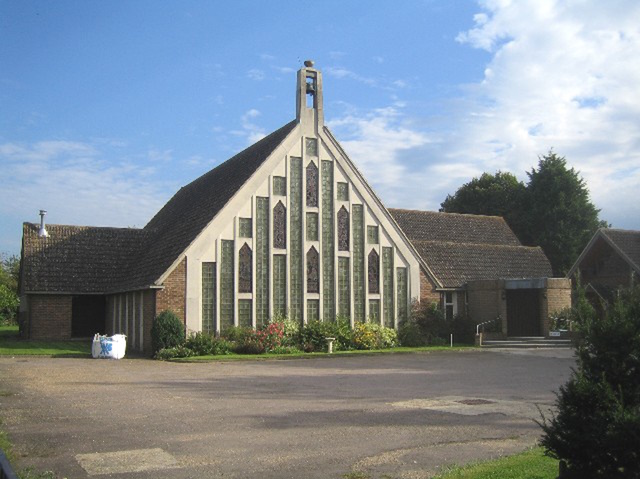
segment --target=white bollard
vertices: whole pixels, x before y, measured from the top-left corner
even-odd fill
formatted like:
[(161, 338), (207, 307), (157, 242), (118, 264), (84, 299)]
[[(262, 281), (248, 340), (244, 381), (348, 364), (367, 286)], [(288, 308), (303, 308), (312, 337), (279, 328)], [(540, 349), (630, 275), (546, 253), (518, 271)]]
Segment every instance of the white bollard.
[(333, 343), (335, 340), (335, 338), (331, 337), (326, 337), (325, 339), (327, 340), (328, 344), (328, 353), (331, 354), (332, 354), (333, 350)]

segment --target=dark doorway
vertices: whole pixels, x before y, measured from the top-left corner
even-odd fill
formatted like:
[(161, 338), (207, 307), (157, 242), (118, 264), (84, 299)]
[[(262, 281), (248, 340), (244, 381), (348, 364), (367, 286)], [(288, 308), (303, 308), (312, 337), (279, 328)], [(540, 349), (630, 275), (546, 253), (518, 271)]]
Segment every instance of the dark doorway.
[(507, 332), (508, 336), (541, 336), (540, 319), (540, 289), (514, 289), (512, 290), (506, 290), (507, 308)]
[(82, 296), (74, 296), (72, 302), (72, 337), (90, 337), (97, 333), (105, 334), (105, 297), (100, 295), (84, 295)]

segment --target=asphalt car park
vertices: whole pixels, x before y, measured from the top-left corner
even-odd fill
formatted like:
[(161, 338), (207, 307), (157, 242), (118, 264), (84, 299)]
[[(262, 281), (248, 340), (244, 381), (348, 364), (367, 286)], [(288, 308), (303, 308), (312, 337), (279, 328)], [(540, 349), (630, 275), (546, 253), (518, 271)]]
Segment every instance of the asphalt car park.
[(18, 457), (17, 468), (31, 467), (38, 471), (53, 470), (59, 477), (210, 478), (340, 478), (351, 472), (361, 472), (371, 477), (428, 478), (446, 466), (518, 452), (536, 443), (541, 431), (535, 420), (552, 408), (555, 392), (568, 378), (575, 361), (570, 349), (506, 350), (471, 350), (461, 351), (236, 362), (172, 363), (141, 359), (104, 360), (0, 357), (0, 416)]

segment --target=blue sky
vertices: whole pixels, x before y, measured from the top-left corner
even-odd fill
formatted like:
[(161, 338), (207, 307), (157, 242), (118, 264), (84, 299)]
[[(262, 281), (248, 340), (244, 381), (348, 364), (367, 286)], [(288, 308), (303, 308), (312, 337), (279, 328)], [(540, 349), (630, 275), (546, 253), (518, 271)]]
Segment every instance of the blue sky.
[(0, 252), (19, 253), (22, 221), (38, 221), (38, 209), (47, 209), (50, 223), (142, 227), (179, 188), (295, 117), (295, 71), (310, 57), (324, 74), (325, 120), (387, 206), (437, 210), (446, 195), (482, 172), (510, 171), (521, 179), (551, 147), (581, 173), (603, 218), (619, 228), (640, 229), (640, 21), (640, 4), (636, 0), (586, 1), (380, 1), (178, 1), (58, 1), (0, 0)]

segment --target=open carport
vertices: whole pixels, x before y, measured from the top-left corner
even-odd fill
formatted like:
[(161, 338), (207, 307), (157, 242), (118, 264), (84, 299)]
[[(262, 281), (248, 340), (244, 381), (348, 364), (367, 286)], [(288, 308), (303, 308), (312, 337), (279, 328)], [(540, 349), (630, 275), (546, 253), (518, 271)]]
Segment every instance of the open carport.
[(538, 406), (546, 410), (554, 401), (553, 391), (568, 378), (573, 361), (571, 350), (473, 351), (284, 360), (182, 364), (133, 359), (115, 361), (79, 359), (0, 358), (2, 420), (20, 458), (18, 468), (31, 466), (38, 470), (53, 470), (62, 477), (186, 478), (190, 477), (339, 478), (350, 471), (361, 471), (373, 477), (429, 477), (445, 465), (513, 453), (534, 444), (541, 431), (532, 419), (538, 418)]

